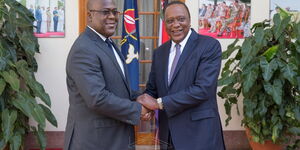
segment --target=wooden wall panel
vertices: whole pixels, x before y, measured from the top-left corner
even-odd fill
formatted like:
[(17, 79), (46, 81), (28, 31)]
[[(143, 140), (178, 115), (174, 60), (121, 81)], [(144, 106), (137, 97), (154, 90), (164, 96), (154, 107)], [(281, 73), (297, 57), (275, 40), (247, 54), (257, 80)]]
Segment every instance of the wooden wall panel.
[(85, 28), (87, 23), (87, 19), (86, 19), (87, 17), (87, 13), (85, 12), (87, 12), (86, 8), (87, 0), (78, 0), (79, 2), (79, 33), (83, 32)]

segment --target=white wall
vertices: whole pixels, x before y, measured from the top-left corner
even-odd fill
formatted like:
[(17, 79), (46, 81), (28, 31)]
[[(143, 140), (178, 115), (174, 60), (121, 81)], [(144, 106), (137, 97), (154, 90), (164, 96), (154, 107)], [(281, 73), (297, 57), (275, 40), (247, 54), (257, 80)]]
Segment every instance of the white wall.
[(37, 54), (36, 57), (39, 66), (38, 71), (36, 75), (37, 79), (43, 84), (46, 91), (49, 94), (52, 101), (52, 111), (56, 117), (58, 122), (58, 128), (53, 127), (53, 126), (48, 124), (46, 130), (49, 131), (64, 131), (66, 123), (67, 114), (67, 110), (69, 105), (68, 100), (68, 94), (66, 84), (66, 76), (65, 69), (66, 59), (69, 51), (73, 43), (79, 34), (79, 23), (78, 9), (79, 11), (78, 1), (72, 0), (65, 0), (65, 14), (66, 20), (65, 18), (66, 27), (65, 38), (39, 38), (40, 50), (40, 54)]
[[(52, 110), (57, 119), (58, 123), (58, 129), (48, 124), (46, 131), (64, 131), (66, 123), (68, 105), (68, 95), (65, 78), (66, 78), (65, 67), (67, 55), (74, 41), (77, 37), (79, 28), (78, 19), (78, 9), (79, 11), (78, 1), (70, 0), (65, 1), (66, 34), (65, 38), (40, 38), (39, 40), (41, 53), (36, 55), (39, 67), (38, 71), (36, 75), (38, 80), (44, 85), (45, 89), (49, 94), (51, 98), (52, 102)], [(252, 0), (251, 11), (251, 23), (253, 24), (256, 22), (269, 18), (269, 0)], [(243, 127), (240, 126), (242, 117), (236, 114), (235, 108), (233, 108), (233, 118), (231, 121), (229, 126), (225, 127), (225, 121), (226, 117), (222, 99), (218, 99), (220, 113), (224, 130), (243, 130)], [(186, 0), (186, 4), (187, 4), (191, 12), (192, 22), (192, 27), (197, 30), (198, 26), (197, 22), (198, 6), (198, 0)], [(225, 50), (228, 44), (234, 41), (231, 39), (222, 39), (220, 40), (223, 50)]]

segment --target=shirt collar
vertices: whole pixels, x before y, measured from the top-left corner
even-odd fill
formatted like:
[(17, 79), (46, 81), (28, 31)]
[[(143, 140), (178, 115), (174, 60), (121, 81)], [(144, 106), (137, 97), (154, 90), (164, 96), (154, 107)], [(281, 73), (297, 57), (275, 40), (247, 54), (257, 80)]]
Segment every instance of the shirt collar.
[(101, 34), (96, 31), (96, 30), (91, 27), (87, 25), (87, 27), (88, 27), (94, 32), (104, 41), (106, 41), (107, 38)]
[[(179, 43), (180, 45), (181, 52), (182, 52), (190, 36), (192, 32), (191, 29), (190, 29), (188, 33), (184, 39)], [(174, 48), (176, 44), (174, 41), (172, 41), (171, 48), (170, 52), (175, 51), (175, 48)]]

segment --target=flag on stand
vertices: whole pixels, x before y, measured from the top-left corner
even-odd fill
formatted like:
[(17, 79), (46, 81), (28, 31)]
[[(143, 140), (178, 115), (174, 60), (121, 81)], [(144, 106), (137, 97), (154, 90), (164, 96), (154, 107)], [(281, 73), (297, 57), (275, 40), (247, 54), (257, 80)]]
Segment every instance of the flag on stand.
[(139, 25), (139, 21), (137, 5), (137, 0), (126, 0), (124, 1), (123, 22), (122, 34), (121, 49), (122, 53), (124, 56), (128, 67), (130, 86), (132, 90), (137, 91), (139, 90), (139, 52), (140, 48)]

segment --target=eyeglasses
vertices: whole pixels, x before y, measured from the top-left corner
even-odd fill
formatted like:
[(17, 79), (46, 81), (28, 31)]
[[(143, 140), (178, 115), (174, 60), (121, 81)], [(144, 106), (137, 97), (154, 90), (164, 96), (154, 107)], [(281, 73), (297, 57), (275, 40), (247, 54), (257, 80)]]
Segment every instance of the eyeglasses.
[(111, 13), (115, 16), (119, 14), (120, 12), (116, 10), (88, 10), (91, 12), (96, 12), (100, 13), (105, 16), (107, 16), (111, 14)]

